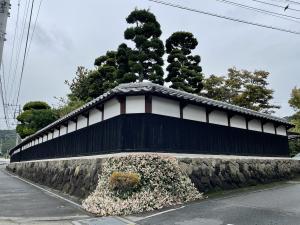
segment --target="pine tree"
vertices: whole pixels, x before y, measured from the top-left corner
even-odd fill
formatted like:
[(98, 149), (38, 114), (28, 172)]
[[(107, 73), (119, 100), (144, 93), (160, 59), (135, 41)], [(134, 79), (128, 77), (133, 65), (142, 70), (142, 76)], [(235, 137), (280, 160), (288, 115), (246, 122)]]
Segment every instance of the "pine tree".
[(160, 38), (162, 32), (160, 26), (155, 17), (152, 13), (147, 10), (141, 10), (135, 9), (126, 19), (127, 23), (136, 25), (135, 26), (127, 28), (124, 33), (125, 40), (132, 40), (135, 44), (135, 49), (132, 50), (130, 54), (130, 71), (137, 76), (139, 81), (141, 82), (144, 80), (149, 80), (155, 83), (162, 84), (164, 83), (163, 77), (164, 73), (162, 67), (164, 63), (162, 57), (164, 54), (164, 45)]
[(191, 55), (191, 51), (196, 48), (198, 44), (197, 40), (192, 33), (186, 32), (174, 32), (166, 41), (166, 52), (169, 54), (167, 60), (169, 64), (167, 67), (168, 75), (165, 81), (172, 83), (170, 87), (188, 92), (193, 93), (199, 94), (203, 87), (202, 79), (203, 81), (202, 69), (199, 65), (201, 59), (199, 55)]

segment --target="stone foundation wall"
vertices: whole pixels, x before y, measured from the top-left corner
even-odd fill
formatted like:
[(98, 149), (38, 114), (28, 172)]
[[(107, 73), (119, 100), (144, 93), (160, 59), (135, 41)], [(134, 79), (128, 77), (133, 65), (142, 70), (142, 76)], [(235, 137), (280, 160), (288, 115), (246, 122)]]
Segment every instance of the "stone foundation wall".
[(98, 181), (98, 177), (101, 172), (101, 168), (103, 160), (104, 159), (96, 158), (94, 159), (82, 159), (66, 160), (36, 161), (32, 162), (12, 163), (7, 166), (7, 170), (27, 179), (39, 184), (44, 185), (49, 187), (63, 192), (70, 195), (75, 196), (82, 199), (88, 196), (91, 192), (95, 190)]
[[(300, 161), (284, 159), (245, 158), (226, 157), (222, 158), (220, 155), (219, 159), (215, 157), (211, 158), (206, 157), (198, 158), (178, 158), (180, 167), (187, 173), (199, 191), (204, 192), (242, 187), (290, 179), (300, 175)], [(101, 173), (104, 158), (84, 158), (80, 159), (56, 160), (12, 163), (7, 166), (8, 170), (34, 182), (56, 189), (68, 194), (78, 197), (82, 199), (86, 197), (96, 188), (98, 177)]]
[(281, 159), (247, 158), (242, 158), (238, 159), (236, 158), (228, 159), (227, 157), (223, 159), (219, 158), (220, 159), (212, 158), (180, 159), (179, 162), (181, 167), (189, 176), (199, 191), (204, 192), (242, 187), (268, 183), (276, 181), (292, 179), (293, 178), (300, 175), (300, 161), (288, 159)]

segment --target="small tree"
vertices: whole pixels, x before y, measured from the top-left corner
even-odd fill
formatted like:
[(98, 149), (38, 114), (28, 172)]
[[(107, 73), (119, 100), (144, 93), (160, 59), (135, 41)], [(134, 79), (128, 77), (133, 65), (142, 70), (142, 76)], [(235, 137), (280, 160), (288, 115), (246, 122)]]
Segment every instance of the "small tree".
[(24, 105), (23, 109), (24, 111), (17, 118), (17, 120), (21, 123), (17, 125), (16, 130), (22, 139), (23, 138), (33, 134), (44, 127), (53, 122), (58, 118), (54, 110), (52, 110), (48, 104), (44, 102), (36, 101), (38, 102), (28, 102), (28, 103)]
[(273, 98), (274, 91), (268, 87), (269, 83), (267, 81), (269, 74), (268, 72), (260, 70), (258, 71), (250, 72), (246, 70), (238, 70), (235, 68), (230, 68), (228, 71), (228, 76), (224, 78), (220, 77), (212, 76), (206, 79), (204, 83), (204, 90), (202, 94), (208, 97), (212, 97), (217, 100), (220, 100), (243, 107), (257, 111), (270, 114), (274, 112), (274, 108), (275, 110), (281, 107), (270, 103)]
[(167, 67), (168, 74), (165, 80), (167, 82), (172, 82), (170, 87), (192, 93), (197, 93), (199, 94), (203, 87), (202, 79), (203, 81), (202, 69), (199, 65), (201, 60), (199, 55), (191, 56), (191, 51), (196, 48), (198, 44), (197, 40), (192, 33), (186, 32), (174, 32), (166, 41), (166, 52), (169, 54), (167, 60), (169, 64)]
[(205, 79), (204, 78), (203, 85), (204, 87), (202, 92), (201, 94), (206, 97), (216, 100), (228, 102), (229, 96), (229, 94), (225, 85), (226, 79), (225, 77), (221, 76), (212, 75)]
[(130, 58), (130, 71), (135, 74), (140, 82), (144, 80), (149, 80), (155, 83), (162, 84), (164, 83), (163, 77), (164, 73), (162, 67), (164, 63), (162, 57), (164, 54), (164, 46), (163, 42), (159, 39), (162, 32), (160, 26), (155, 17), (152, 13), (147, 10), (141, 10), (135, 9), (126, 19), (127, 23), (136, 25), (135, 26), (127, 28), (124, 33), (125, 40), (132, 40), (135, 44), (135, 49), (131, 51)]

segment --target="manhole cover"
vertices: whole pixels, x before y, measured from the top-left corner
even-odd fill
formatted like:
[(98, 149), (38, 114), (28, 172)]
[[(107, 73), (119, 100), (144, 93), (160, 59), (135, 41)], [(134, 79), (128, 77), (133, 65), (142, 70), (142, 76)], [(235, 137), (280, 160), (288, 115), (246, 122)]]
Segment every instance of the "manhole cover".
[(133, 225), (133, 223), (131, 224), (123, 222), (116, 218), (110, 217), (107, 217), (103, 218), (96, 218), (83, 220), (75, 221), (72, 223), (75, 225)]

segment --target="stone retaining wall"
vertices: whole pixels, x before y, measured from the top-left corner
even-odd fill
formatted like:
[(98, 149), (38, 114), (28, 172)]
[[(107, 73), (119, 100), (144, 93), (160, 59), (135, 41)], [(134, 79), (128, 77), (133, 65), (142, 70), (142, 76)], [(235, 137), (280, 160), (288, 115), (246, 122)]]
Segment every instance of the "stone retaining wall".
[(190, 159), (186, 158), (179, 161), (181, 167), (189, 176), (199, 191), (204, 192), (242, 187), (268, 183), (276, 181), (291, 179), (300, 175), (300, 161), (288, 159), (268, 159), (260, 158), (262, 159), (241, 158), (239, 159), (235, 158), (231, 159), (227, 158), (223, 159), (209, 158), (200, 158)]
[(78, 197), (82, 199), (86, 197), (93, 191), (94, 191), (97, 185), (98, 177), (101, 172), (101, 166), (104, 159), (96, 158), (94, 159), (84, 159), (66, 160), (36, 161), (32, 162), (12, 163), (7, 166), (7, 169), (11, 172), (15, 173), (21, 177), (25, 178), (39, 184), (44, 185), (49, 187), (63, 192), (70, 195)]
[[(291, 179), (296, 176), (300, 175), (300, 161), (286, 159), (242, 158), (232, 158), (228, 157), (224, 158), (220, 157), (209, 158), (205, 157), (197, 158), (178, 158), (180, 167), (187, 173), (199, 191), (206, 192), (215, 190), (230, 189), (271, 182), (274, 181)], [(101, 173), (101, 169), (104, 158), (84, 158), (78, 159), (40, 161), (16, 163), (12, 163), (7, 166), (8, 170), (15, 173), (20, 176), (32, 181), (80, 198), (82, 199), (86, 197), (96, 188), (98, 177)]]

